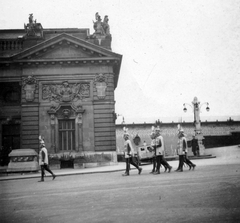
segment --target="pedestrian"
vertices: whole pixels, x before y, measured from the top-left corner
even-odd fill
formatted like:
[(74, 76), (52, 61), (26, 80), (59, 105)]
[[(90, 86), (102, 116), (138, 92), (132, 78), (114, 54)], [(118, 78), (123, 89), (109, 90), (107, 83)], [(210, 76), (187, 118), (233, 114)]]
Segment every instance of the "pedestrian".
[(187, 140), (184, 133), (184, 131), (179, 125), (178, 130), (178, 138), (177, 153), (179, 156), (179, 165), (177, 169), (174, 171), (183, 172), (183, 168), (184, 162), (189, 166), (189, 171), (191, 168), (195, 169), (196, 165), (191, 162), (188, 158), (187, 155)]
[(51, 171), (49, 167), (48, 156), (48, 152), (45, 146), (45, 144), (43, 139), (40, 135), (39, 138), (40, 149), (39, 156), (39, 164), (41, 168), (41, 180), (38, 182), (43, 182), (44, 180), (45, 170), (49, 172), (52, 175), (53, 179), (52, 179), (53, 181), (56, 177), (56, 175)]
[(195, 136), (196, 135), (193, 135), (192, 142), (192, 151), (194, 155), (195, 156), (199, 156), (199, 148), (198, 141)]
[(134, 152), (134, 150), (130, 140), (129, 137), (128, 129), (125, 127), (122, 129), (124, 130), (124, 134), (123, 137), (125, 141), (124, 144), (124, 152), (126, 163), (126, 170), (124, 174), (121, 176), (129, 176), (130, 172), (130, 164), (137, 168), (138, 170), (138, 174), (140, 175), (142, 171), (142, 168), (139, 167), (135, 161)]
[(156, 154), (156, 159), (157, 165), (156, 170), (154, 174), (160, 174), (160, 168), (161, 164), (167, 169), (170, 174), (172, 168), (165, 159), (164, 156), (165, 151), (164, 150), (164, 143), (163, 136), (161, 134), (161, 130), (158, 125), (158, 127), (155, 129), (156, 139), (155, 137)]
[(156, 152), (155, 137), (156, 139), (155, 129), (153, 125), (152, 127), (152, 131), (150, 135), (151, 140), (152, 138), (151, 143), (151, 147), (154, 149), (150, 152), (153, 152), (152, 162), (153, 166), (153, 168), (151, 172), (150, 173), (150, 174), (154, 174), (156, 171)]

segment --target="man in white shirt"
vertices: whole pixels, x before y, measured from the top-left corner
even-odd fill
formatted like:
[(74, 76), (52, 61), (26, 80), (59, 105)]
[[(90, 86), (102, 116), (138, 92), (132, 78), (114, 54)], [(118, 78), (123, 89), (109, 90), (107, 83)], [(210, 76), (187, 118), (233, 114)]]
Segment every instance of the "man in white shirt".
[(160, 168), (161, 164), (166, 168), (167, 168), (169, 173), (170, 173), (172, 168), (164, 158), (165, 149), (164, 148), (164, 142), (163, 138), (161, 134), (161, 131), (159, 127), (158, 126), (155, 130), (156, 134), (155, 144), (156, 148), (156, 159), (157, 165), (156, 172), (153, 174), (160, 174)]
[(49, 172), (53, 177), (53, 181), (56, 177), (55, 173), (54, 175), (53, 173), (49, 168), (48, 153), (46, 148), (45, 145), (44, 141), (40, 135), (39, 138), (40, 147), (39, 158), (39, 164), (41, 168), (41, 180), (38, 182), (43, 182), (44, 180), (45, 170)]
[(124, 144), (124, 151), (126, 163), (126, 172), (121, 176), (129, 176), (130, 168), (130, 164), (137, 168), (138, 170), (138, 174), (141, 174), (142, 170), (143, 169), (139, 167), (136, 163), (134, 159), (135, 159), (134, 156), (134, 150), (132, 146), (131, 142), (129, 138), (129, 135), (126, 128), (124, 128), (124, 133), (123, 137), (125, 141)]

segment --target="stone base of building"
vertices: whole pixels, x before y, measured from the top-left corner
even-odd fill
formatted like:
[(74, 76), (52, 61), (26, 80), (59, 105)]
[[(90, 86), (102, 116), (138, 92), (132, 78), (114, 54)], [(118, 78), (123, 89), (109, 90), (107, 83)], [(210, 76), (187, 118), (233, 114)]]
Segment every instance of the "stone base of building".
[(75, 169), (84, 168), (96, 167), (112, 165), (116, 165), (118, 161), (117, 160), (117, 153), (115, 152), (82, 152), (76, 153), (78, 152), (71, 153), (67, 152), (63, 152), (63, 153), (52, 154), (49, 156), (50, 166), (53, 169), (58, 169), (71, 168)]

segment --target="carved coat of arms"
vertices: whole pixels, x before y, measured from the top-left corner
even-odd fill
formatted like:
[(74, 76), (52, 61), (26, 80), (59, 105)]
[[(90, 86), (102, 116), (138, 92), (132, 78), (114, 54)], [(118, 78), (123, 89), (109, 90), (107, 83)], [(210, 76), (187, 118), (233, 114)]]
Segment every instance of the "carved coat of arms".
[(90, 84), (88, 83), (78, 83), (70, 84), (66, 81), (61, 84), (43, 85), (42, 92), (42, 99), (45, 100), (47, 99), (51, 101), (70, 102), (74, 100), (75, 99), (79, 99), (86, 98), (90, 97)]

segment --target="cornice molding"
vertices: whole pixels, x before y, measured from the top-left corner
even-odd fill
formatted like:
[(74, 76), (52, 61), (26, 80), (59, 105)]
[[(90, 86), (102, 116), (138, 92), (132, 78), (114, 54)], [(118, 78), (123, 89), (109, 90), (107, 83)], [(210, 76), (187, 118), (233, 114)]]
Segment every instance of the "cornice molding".
[(3, 66), (7, 67), (11, 65), (29, 66), (36, 65), (34, 66), (43, 65), (53, 65), (51, 66), (58, 65), (81, 65), (79, 66), (86, 65), (119, 65), (120, 61), (118, 59), (114, 58), (108, 58), (104, 57), (106, 58), (81, 58), (71, 59), (73, 58), (65, 59), (48, 59), (22, 60), (4, 61), (0, 61), (0, 65)]
[(119, 65), (120, 61), (114, 58), (103, 58), (99, 59), (95, 58), (85, 58), (83, 59), (48, 59), (30, 60), (26, 60), (0, 61), (0, 65), (3, 66), (7, 67), (11, 65), (27, 66), (31, 66), (33, 65), (37, 66), (42, 65), (53, 65), (51, 66), (58, 65), (80, 65), (78, 66), (87, 65)]

